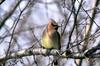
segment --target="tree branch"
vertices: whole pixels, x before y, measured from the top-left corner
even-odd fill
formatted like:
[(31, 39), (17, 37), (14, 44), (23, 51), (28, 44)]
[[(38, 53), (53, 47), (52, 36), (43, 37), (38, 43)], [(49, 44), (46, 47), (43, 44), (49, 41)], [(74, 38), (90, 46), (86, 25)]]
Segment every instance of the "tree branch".
[(6, 54), (0, 56), (0, 62), (3, 62), (10, 59), (19, 58), (27, 56), (36, 55), (42, 55), (46, 56), (51, 55), (56, 56), (60, 58), (70, 58), (79, 59), (92, 58), (100, 58), (100, 54), (93, 56), (89, 56), (91, 57), (87, 56), (87, 58), (84, 54), (83, 52), (83, 54), (79, 54), (79, 53), (67, 55), (67, 56), (63, 54), (60, 55), (61, 52), (59, 50), (53, 49), (51, 50), (39, 48), (35, 49), (30, 48), (32, 49), (27, 49), (21, 50), (17, 52), (13, 52), (8, 54), (8, 56), (6, 56)]

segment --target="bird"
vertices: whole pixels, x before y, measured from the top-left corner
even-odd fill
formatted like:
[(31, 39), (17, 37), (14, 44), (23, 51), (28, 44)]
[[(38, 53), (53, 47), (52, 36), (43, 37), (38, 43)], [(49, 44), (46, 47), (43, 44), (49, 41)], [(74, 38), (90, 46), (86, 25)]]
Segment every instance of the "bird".
[[(62, 42), (60, 40), (60, 38), (61, 40), (60, 35), (58, 31), (59, 26), (60, 27), (56, 22), (55, 20), (51, 19), (49, 19), (48, 22), (48, 24), (46, 28), (44, 29), (41, 40), (42, 47), (48, 49), (55, 49), (60, 50), (61, 46), (60, 42)], [(55, 61), (54, 62), (54, 66), (58, 66), (58, 64), (57, 60)]]

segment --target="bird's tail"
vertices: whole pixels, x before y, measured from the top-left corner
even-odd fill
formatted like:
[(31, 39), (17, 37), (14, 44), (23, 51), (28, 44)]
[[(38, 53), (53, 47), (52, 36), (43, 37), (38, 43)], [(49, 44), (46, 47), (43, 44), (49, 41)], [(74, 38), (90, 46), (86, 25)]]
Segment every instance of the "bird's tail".
[(57, 60), (55, 61), (54, 62), (54, 66), (58, 66), (58, 64)]

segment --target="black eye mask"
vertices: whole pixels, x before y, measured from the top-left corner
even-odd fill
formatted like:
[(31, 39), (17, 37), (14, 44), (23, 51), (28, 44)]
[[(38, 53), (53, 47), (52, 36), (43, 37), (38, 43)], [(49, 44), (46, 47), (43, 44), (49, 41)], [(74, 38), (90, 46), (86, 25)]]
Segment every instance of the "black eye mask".
[(52, 26), (57, 26), (59, 25), (55, 24), (51, 23)]

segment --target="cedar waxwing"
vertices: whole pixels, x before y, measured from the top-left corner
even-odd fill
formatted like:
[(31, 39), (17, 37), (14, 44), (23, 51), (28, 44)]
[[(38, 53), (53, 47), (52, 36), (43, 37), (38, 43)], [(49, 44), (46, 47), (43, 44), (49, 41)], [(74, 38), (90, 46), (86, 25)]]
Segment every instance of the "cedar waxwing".
[[(57, 30), (58, 30), (58, 26), (59, 27), (57, 23), (52, 19), (51, 18), (48, 22), (48, 24), (44, 31), (43, 32), (42, 36), (41, 41), (43, 48), (50, 49), (55, 49), (60, 50), (61, 47), (60, 42), (60, 35)], [(58, 65), (57, 60), (55, 63), (54, 61), (54, 66), (57, 66)]]

